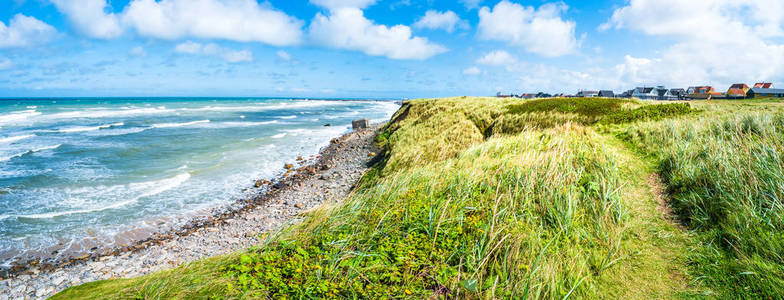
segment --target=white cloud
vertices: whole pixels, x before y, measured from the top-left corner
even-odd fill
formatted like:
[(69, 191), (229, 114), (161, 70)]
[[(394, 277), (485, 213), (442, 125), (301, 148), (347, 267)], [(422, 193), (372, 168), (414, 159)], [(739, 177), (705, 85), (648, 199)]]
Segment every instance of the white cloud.
[(627, 81), (638, 84), (644, 83), (651, 84), (657, 83), (681, 86), (711, 84), (720, 89), (732, 83), (784, 79), (784, 46), (777, 37), (784, 36), (784, 2), (778, 1), (728, 0), (693, 0), (685, 2), (670, 0), (632, 0), (628, 5), (616, 10), (608, 22), (600, 26), (600, 30), (625, 29), (640, 32), (649, 38), (668, 37), (675, 42), (668, 47), (658, 51), (655, 57), (648, 58), (627, 56), (624, 61), (616, 66), (615, 72)]
[(422, 28), (434, 30), (437, 29), (442, 29), (450, 33), (454, 31), (455, 27), (459, 23), (466, 25), (468, 24), (460, 21), (462, 20), (457, 16), (457, 14), (451, 11), (440, 12), (433, 10), (428, 10), (424, 16), (420, 18), (417, 22), (413, 24), (414, 29), (415, 28), (423, 29)]
[(481, 70), (479, 68), (475, 67), (470, 67), (465, 69), (464, 69), (462, 73), (465, 75), (477, 75), (481, 74)]
[(280, 50), (276, 53), (279, 58), (284, 61), (290, 61), (291, 59), (291, 55), (285, 51), (281, 50)]
[(104, 39), (115, 38), (123, 34), (123, 29), (117, 16), (113, 13), (106, 13), (108, 6), (105, 0), (51, 0), (59, 11), (66, 15), (70, 23), (80, 32), (90, 37)]
[(397, 25), (390, 27), (375, 24), (366, 18), (361, 10), (357, 8), (341, 8), (333, 11), (327, 16), (319, 13), (312, 20), (309, 30), (310, 37), (315, 43), (334, 48), (359, 51), (372, 56), (383, 56), (394, 59), (425, 59), (447, 51), (444, 47), (430, 42), (427, 38), (413, 36), (409, 26)]
[(133, 56), (137, 56), (142, 57), (147, 55), (146, 51), (145, 50), (142, 46), (136, 46), (129, 51), (129, 54)]
[(376, 0), (310, 0), (311, 3), (320, 6), (333, 10), (344, 8), (354, 8), (363, 9), (371, 5), (375, 4)]
[(13, 62), (9, 59), (7, 58), (3, 58), (5, 59), (0, 60), (0, 71), (9, 69), (13, 66)]
[(9, 22), (7, 26), (2, 22), (0, 22), (0, 48), (25, 47), (46, 42), (56, 34), (56, 30), (51, 26), (33, 17), (25, 16), (21, 14), (16, 14)]
[(508, 65), (513, 63), (518, 60), (513, 56), (507, 52), (502, 50), (497, 50), (499, 51), (494, 51), (489, 53), (477, 60), (477, 63), (485, 65), (498, 66)]
[(115, 38), (121, 35), (127, 30), (133, 30), (141, 36), (171, 40), (189, 37), (212, 39), (220, 39), (243, 42), (258, 42), (278, 46), (297, 44), (301, 41), (303, 22), (282, 12), (273, 9), (267, 4), (260, 5), (254, 0), (133, 0), (118, 14), (107, 12), (108, 8), (106, 0), (52, 0), (60, 11), (67, 15), (70, 22), (81, 32), (89, 37), (106, 39)]
[(248, 62), (253, 62), (253, 57), (252, 52), (245, 50), (234, 50), (225, 48), (213, 43), (205, 44), (189, 41), (179, 44), (175, 48), (175, 52), (194, 55), (199, 55), (216, 56), (220, 57), (226, 61), (231, 63)]
[(279, 11), (260, 5), (254, 0), (237, 0), (231, 1), (209, 0), (162, 0), (158, 2), (154, 0), (133, 0), (124, 10), (122, 19), (124, 23), (133, 28), (142, 36), (166, 39), (177, 39), (185, 37), (192, 37), (214, 39), (222, 39), (243, 42), (258, 42), (278, 46), (291, 45), (300, 43), (302, 22)]
[(483, 39), (492, 40), (507, 41), (512, 44), (522, 46), (526, 51), (544, 56), (554, 57), (574, 53), (578, 47), (578, 43), (575, 37), (575, 23), (571, 21), (566, 21), (561, 18), (561, 14), (569, 8), (563, 3), (555, 3), (545, 4), (536, 9), (532, 7), (525, 7), (518, 4), (503, 0), (492, 9), (483, 6), (479, 12), (478, 36)]
[(473, 9), (478, 8), (480, 3), (483, 1), (481, 0), (460, 0), (460, 1), (466, 8), (470, 10)]

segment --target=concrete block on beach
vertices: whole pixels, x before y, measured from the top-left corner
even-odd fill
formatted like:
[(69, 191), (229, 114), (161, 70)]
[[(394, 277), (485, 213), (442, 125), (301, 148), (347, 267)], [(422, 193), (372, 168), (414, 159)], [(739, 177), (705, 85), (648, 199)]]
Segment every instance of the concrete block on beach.
[(364, 129), (369, 127), (369, 120), (367, 119), (360, 119), (352, 121), (352, 128), (355, 130)]

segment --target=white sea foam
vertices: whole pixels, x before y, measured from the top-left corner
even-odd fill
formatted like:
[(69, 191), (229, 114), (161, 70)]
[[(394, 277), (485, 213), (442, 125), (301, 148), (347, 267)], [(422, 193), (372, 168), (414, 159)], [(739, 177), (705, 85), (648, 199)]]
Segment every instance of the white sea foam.
[(158, 108), (144, 108), (118, 109), (85, 110), (63, 112), (44, 116), (45, 118), (52, 119), (90, 118), (111, 118), (135, 116), (139, 115), (162, 114), (174, 112), (172, 110), (160, 107)]
[[(179, 186), (191, 178), (190, 173), (183, 173), (173, 177), (157, 181), (138, 183), (132, 183), (126, 186), (122, 187), (115, 186), (106, 188), (108, 190), (117, 190), (123, 188), (130, 190), (137, 190), (141, 188), (144, 189), (135, 197), (106, 206), (95, 208), (46, 213), (21, 215), (11, 215), (19, 218), (38, 219), (44, 219), (67, 215), (97, 212), (122, 207), (135, 202), (143, 198), (153, 196), (175, 188)], [(8, 216), (0, 216), (0, 219), (10, 217)]]
[(196, 121), (180, 123), (167, 123), (155, 124), (151, 125), (151, 128), (167, 128), (182, 127), (195, 125), (200, 124), (208, 123), (211, 121), (209, 120), (203, 120), (199, 121)]
[(67, 133), (83, 132), (94, 131), (102, 129), (107, 129), (107, 128), (123, 126), (125, 124), (121, 122), (117, 123), (102, 125), (89, 127), (87, 126), (77, 126), (59, 129), (57, 130), (58, 132)]
[(11, 136), (13, 137), (0, 138), (0, 143), (4, 144), (8, 144), (21, 140), (37, 136), (34, 134), (27, 134), (29, 135)]
[(270, 138), (276, 139), (280, 139), (286, 136), (288, 134), (286, 133), (282, 133), (274, 135)]
[(0, 157), (0, 162), (6, 161), (26, 155), (42, 151), (51, 150), (53, 150), (58, 148), (63, 144), (56, 144), (58, 145), (48, 146), (42, 147), (22, 152), (6, 157)]
[(22, 111), (13, 112), (8, 114), (0, 115), (0, 124), (9, 124), (26, 121), (32, 117), (38, 116), (43, 113), (33, 110), (26, 110)]
[(289, 116), (283, 116), (277, 117), (280, 119), (294, 119), (298, 117), (295, 115), (291, 115)]

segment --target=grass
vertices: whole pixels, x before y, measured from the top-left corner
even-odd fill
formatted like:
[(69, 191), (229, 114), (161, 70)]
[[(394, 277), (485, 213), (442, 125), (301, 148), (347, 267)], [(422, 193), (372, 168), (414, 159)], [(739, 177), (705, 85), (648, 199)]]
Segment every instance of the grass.
[(705, 282), (723, 296), (740, 295), (750, 298), (776, 298), (784, 293), (784, 213), (784, 155), (784, 114), (780, 112), (758, 111), (744, 111), (730, 114), (716, 114), (696, 119), (637, 124), (620, 133), (623, 138), (653, 154), (659, 171), (668, 185), (674, 211), (688, 227), (694, 230), (702, 246), (689, 257), (696, 274), (703, 276)]
[[(784, 118), (777, 103), (759, 101), (650, 105), (641, 101), (610, 99), (556, 99), (525, 101), (511, 99), (461, 98), (408, 100), (376, 139), (385, 150), (383, 161), (368, 172), (348, 200), (312, 211), (302, 222), (266, 239), (262, 245), (227, 256), (207, 259), (167, 271), (132, 279), (101, 281), (68, 289), (54, 298), (415, 298), (517, 298), (688, 298), (704, 296), (723, 298), (777, 298), (783, 285), (782, 199)], [(664, 196), (651, 189), (649, 179), (659, 173), (667, 187)], [(662, 212), (669, 204), (682, 225)]]

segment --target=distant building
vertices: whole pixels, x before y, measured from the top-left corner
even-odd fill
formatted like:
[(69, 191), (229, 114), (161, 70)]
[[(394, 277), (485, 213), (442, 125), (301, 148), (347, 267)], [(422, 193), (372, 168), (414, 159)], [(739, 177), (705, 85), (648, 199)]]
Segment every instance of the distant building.
[(674, 99), (670, 99), (673, 100), (682, 100), (686, 98), (687, 92), (682, 88), (674, 88), (669, 90), (670, 94)]
[(768, 89), (772, 88), (772, 83), (769, 83), (764, 82), (760, 83), (755, 83), (754, 88), (763, 88)]
[(539, 98), (548, 98), (552, 97), (552, 95), (542, 92), (540, 92), (534, 97)]
[(597, 91), (579, 91), (576, 95), (576, 97), (597, 97), (599, 96), (599, 92)]
[(750, 89), (751, 88), (747, 85), (743, 83), (737, 83), (739, 84), (734, 84), (730, 87), (726, 93), (727, 98), (746, 98), (747, 94)]
[(655, 88), (651, 87), (638, 87), (633, 90), (632, 97), (637, 98), (644, 100), (655, 100), (659, 98), (659, 96), (658, 92)]
[(691, 99), (712, 99), (713, 97), (721, 95), (721, 94), (716, 92), (714, 88), (710, 86), (701, 86), (697, 87), (694, 87), (694, 88), (693, 92), (689, 93), (687, 97)]
[(610, 98), (614, 98), (615, 96), (614, 92), (610, 90), (601, 90), (600, 92), (599, 90), (598, 96), (601, 97)]
[(769, 97), (778, 98), (784, 98), (784, 89), (762, 88), (752, 88), (748, 91), (747, 96), (749, 98), (765, 98)]
[(529, 93), (525, 93), (521, 95), (521, 98), (526, 99), (531, 99), (535, 98), (535, 94)]
[(500, 98), (509, 98), (514, 96), (515, 95), (509, 94), (503, 94), (500, 92), (498, 92), (496, 96)]
[(656, 90), (656, 94), (658, 95), (657, 100), (677, 100), (677, 97), (676, 97), (671, 94), (669, 89), (667, 89), (663, 86), (658, 86), (654, 89)]

